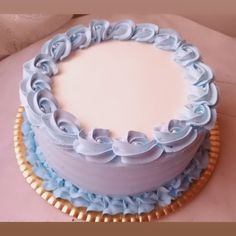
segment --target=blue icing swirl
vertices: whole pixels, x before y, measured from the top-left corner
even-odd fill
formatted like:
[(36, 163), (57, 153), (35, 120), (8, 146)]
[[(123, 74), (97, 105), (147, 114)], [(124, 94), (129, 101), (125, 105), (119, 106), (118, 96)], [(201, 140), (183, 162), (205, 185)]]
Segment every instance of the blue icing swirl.
[(175, 61), (179, 64), (183, 66), (186, 66), (196, 61), (200, 58), (200, 55), (197, 48), (191, 45), (186, 43), (182, 43), (177, 49), (174, 53), (173, 56), (174, 61)]
[(188, 124), (198, 127), (203, 126), (207, 129), (212, 129), (214, 126), (216, 119), (216, 110), (209, 107), (206, 102), (197, 102), (195, 103), (188, 104), (185, 106), (185, 110), (183, 113)]
[(38, 70), (44, 74), (48, 75), (50, 77), (58, 73), (58, 68), (55, 62), (52, 57), (47, 54), (38, 54), (33, 60), (31, 66), (30, 64), (30, 68), (34, 71), (38, 71)]
[(86, 207), (88, 211), (100, 211), (104, 214), (109, 214), (113, 215), (118, 213), (125, 214), (139, 214), (152, 211), (156, 207), (163, 207), (171, 203), (171, 201), (175, 199), (188, 189), (190, 184), (200, 176), (202, 170), (206, 168), (208, 163), (209, 139), (207, 134), (203, 144), (196, 153), (193, 159), (182, 173), (167, 183), (161, 186), (156, 190), (131, 196), (121, 197), (114, 197), (92, 193), (85, 190), (74, 185), (60, 177), (50, 168), (45, 160), (41, 151), (35, 140), (33, 131), (30, 124), (26, 119), (25, 113), (24, 115), (24, 121), (22, 126), (23, 138), (26, 148), (26, 157), (27, 159), (33, 167), (33, 172), (43, 180), (43, 185), (45, 189), (52, 192), (58, 198), (69, 200), (74, 205), (78, 207)]
[(166, 126), (162, 126), (161, 128), (156, 128), (154, 131), (154, 135), (157, 142), (163, 145), (165, 152), (169, 153), (172, 152), (176, 152), (181, 150), (185, 148), (193, 142), (197, 137), (198, 131), (189, 125), (184, 121), (175, 120), (171, 120)]
[(24, 109), (26, 109), (27, 116), (29, 120), (31, 123), (32, 124), (36, 126), (41, 126), (41, 121), (42, 117), (46, 114), (51, 113), (57, 110), (58, 106), (58, 104), (56, 100), (49, 90), (45, 89), (44, 89), (34, 92), (30, 91), (27, 96), (27, 100), (28, 106)]
[(115, 40), (128, 40), (132, 37), (134, 32), (135, 32), (135, 23), (131, 20), (122, 20), (124, 21), (119, 21), (111, 24), (111, 26), (109, 32), (109, 38)]
[(42, 118), (43, 124), (42, 129), (45, 129), (51, 137), (54, 140), (55, 144), (67, 149), (73, 149), (73, 143), (79, 134), (80, 130), (80, 125), (75, 117), (69, 113), (58, 109), (53, 112), (49, 114), (44, 115)]
[(24, 80), (21, 81), (20, 86), (20, 95), (21, 101), (24, 106), (28, 106), (27, 97), (30, 92), (36, 92), (44, 89), (51, 90), (51, 86), (52, 82), (50, 78), (47, 76), (43, 74), (38, 71), (38, 72), (31, 73), (27, 73), (27, 75)]
[(52, 82), (50, 78), (47, 76), (39, 72), (35, 72), (35, 73), (30, 74), (26, 79), (21, 81), (20, 88), (22, 92), (25, 96), (30, 92), (36, 91), (40, 90), (45, 89), (51, 90), (51, 86)]
[(149, 23), (145, 23), (141, 24), (137, 24), (133, 35), (131, 39), (140, 42), (144, 42), (153, 43), (153, 42), (156, 37), (157, 32), (158, 34), (159, 27), (156, 25)]
[(163, 152), (163, 148), (157, 144), (156, 140), (149, 140), (143, 133), (134, 131), (129, 131), (126, 137), (122, 140), (114, 140), (113, 145), (113, 151), (116, 155), (121, 157), (121, 162), (131, 164), (138, 164), (147, 163), (155, 160), (159, 158)]
[(196, 86), (199, 86), (204, 85), (212, 81), (213, 79), (213, 74), (211, 69), (206, 65), (200, 62), (195, 62), (191, 64), (185, 67), (185, 68), (187, 72), (187, 78), (190, 83)]
[(78, 153), (84, 156), (85, 156), (86, 160), (96, 162), (105, 163), (110, 161), (114, 159), (116, 155), (113, 153), (112, 148), (112, 139), (110, 138), (110, 134), (109, 130), (103, 129), (94, 129), (88, 134), (86, 134), (84, 130), (81, 130), (81, 131), (78, 136), (78, 139), (75, 140), (73, 144), (74, 146), (74, 150)]
[(189, 93), (188, 100), (194, 102), (204, 102), (209, 106), (215, 106), (218, 100), (217, 91), (217, 89), (214, 83), (210, 82), (199, 86), (192, 86), (189, 88), (190, 92)]
[(108, 39), (109, 36), (108, 35), (110, 27), (110, 23), (108, 21), (104, 20), (93, 20), (90, 24), (89, 26), (91, 31), (91, 41), (94, 43), (98, 43), (107, 39)]
[(174, 30), (172, 29), (159, 29), (159, 31), (155, 38), (154, 43), (154, 45), (161, 49), (169, 51), (176, 51), (180, 45), (181, 45), (183, 41), (179, 34)]
[(82, 25), (77, 25), (69, 29), (66, 33), (68, 36), (70, 40), (72, 45), (72, 49), (74, 50), (78, 48), (81, 49), (88, 47), (90, 45), (92, 36), (91, 34), (91, 30), (89, 28)]
[(56, 61), (60, 60), (60, 61), (67, 57), (70, 54), (71, 50), (71, 42), (67, 35), (65, 34), (58, 34), (48, 41), (42, 46), (41, 53), (44, 54), (50, 55), (50, 57), (51, 57)]

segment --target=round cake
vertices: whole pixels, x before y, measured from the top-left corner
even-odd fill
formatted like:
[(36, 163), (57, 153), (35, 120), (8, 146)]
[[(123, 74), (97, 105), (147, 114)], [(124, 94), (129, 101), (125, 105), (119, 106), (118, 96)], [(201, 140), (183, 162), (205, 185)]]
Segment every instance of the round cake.
[(198, 48), (186, 42), (175, 30), (161, 28), (151, 23), (141, 23), (137, 24), (130, 20), (111, 22), (104, 20), (93, 20), (88, 26), (76, 25), (63, 34), (58, 34), (43, 45), (40, 53), (23, 65), (23, 79), (20, 85), (20, 99), (25, 111), (22, 129), (27, 150), (27, 159), (32, 164), (34, 172), (43, 180), (45, 189), (52, 191), (56, 197), (68, 200), (76, 207), (86, 207), (87, 211), (97, 211), (106, 214), (139, 214), (152, 211), (156, 206), (163, 207), (186, 191), (194, 180), (198, 179), (203, 169), (208, 165), (209, 131), (214, 127), (216, 119), (217, 89), (214, 83), (212, 70), (201, 60)]

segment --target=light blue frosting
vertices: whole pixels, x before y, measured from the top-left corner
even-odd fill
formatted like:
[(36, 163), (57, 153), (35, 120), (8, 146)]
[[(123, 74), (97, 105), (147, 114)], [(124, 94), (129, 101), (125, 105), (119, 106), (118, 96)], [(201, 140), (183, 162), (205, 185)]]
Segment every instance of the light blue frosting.
[(25, 63), (23, 67), (25, 72), (26, 70), (29, 74), (32, 73), (38, 72), (48, 76), (50, 77), (58, 73), (58, 67), (56, 63), (54, 58), (47, 54), (41, 53), (34, 58), (28, 62)]
[(183, 66), (191, 65), (192, 63), (197, 61), (200, 57), (200, 55), (197, 48), (189, 44), (185, 43), (183, 43), (177, 48), (173, 55), (173, 58), (175, 62)]
[(160, 157), (163, 152), (163, 147), (159, 145), (155, 139), (151, 140), (148, 139), (143, 133), (134, 131), (129, 131), (126, 137), (122, 140), (115, 140), (113, 143), (113, 151), (117, 156), (121, 156), (121, 162), (131, 164), (139, 164), (151, 162)]
[(144, 42), (153, 43), (156, 37), (156, 33), (159, 31), (159, 27), (157, 25), (149, 23), (143, 23), (141, 24), (137, 24), (135, 30), (135, 32), (131, 39), (136, 41), (139, 42)]
[(156, 139), (158, 143), (162, 145), (166, 153), (176, 152), (181, 150), (183, 149), (192, 143), (197, 137), (197, 130), (195, 129), (190, 125), (189, 125), (184, 121), (175, 120), (171, 120), (168, 125), (169, 126), (162, 126), (161, 128), (157, 128), (154, 130), (154, 134)]
[[(148, 23), (135, 24), (132, 20), (125, 20), (111, 23), (105, 20), (93, 20), (88, 27), (82, 25), (78, 25), (71, 28), (63, 34), (58, 34), (43, 45), (40, 54), (28, 62), (24, 66), (23, 72), (24, 77), (20, 87), (20, 93), (21, 101), (26, 111), (28, 119), (33, 126), (37, 126), (45, 130), (52, 139), (56, 145), (74, 152), (83, 157), (88, 161), (104, 163), (112, 161), (117, 157), (122, 163), (129, 164), (141, 164), (151, 162), (159, 158), (165, 153), (176, 152), (188, 147), (197, 138), (198, 134), (203, 129), (209, 129), (213, 128), (216, 118), (216, 113), (215, 106), (218, 100), (218, 94), (217, 89), (213, 81), (213, 74), (210, 68), (205, 64), (200, 61), (200, 55), (197, 48), (183, 40), (178, 33), (171, 29), (163, 29), (154, 24)], [(172, 120), (167, 123), (154, 128), (152, 138), (148, 139), (144, 133), (130, 130), (122, 137), (118, 139), (112, 139), (108, 130), (104, 129), (95, 129), (87, 131), (82, 128), (76, 118), (68, 112), (62, 111), (51, 91), (52, 85), (51, 77), (59, 72), (56, 62), (63, 60), (74, 50), (78, 49), (82, 49), (107, 40), (133, 40), (139, 42), (152, 44), (155, 47), (172, 52), (173, 60), (185, 69), (186, 73), (185, 77), (189, 83), (189, 87), (188, 102), (176, 120)]]
[(43, 128), (49, 135), (54, 141), (55, 144), (64, 148), (69, 149), (73, 149), (73, 143), (75, 139), (76, 139), (80, 132), (79, 124), (76, 118), (71, 114), (67, 112), (57, 109), (52, 114), (54, 115), (48, 114), (44, 114), (42, 117), (42, 121), (43, 121), (45, 125)]
[[(40, 149), (35, 140), (34, 133), (24, 113), (24, 121), (22, 126), (22, 130), (26, 147), (26, 155), (27, 159), (33, 167), (34, 173), (42, 179), (44, 188), (49, 191), (52, 191), (56, 197), (68, 200), (78, 207), (86, 207), (88, 211), (99, 211), (105, 214), (110, 214), (112, 215), (120, 213), (125, 214), (139, 214), (152, 211), (156, 207), (163, 207), (171, 203), (171, 201), (175, 199), (188, 189), (190, 184), (195, 180), (199, 178), (201, 171), (207, 167), (208, 160), (209, 140), (207, 135), (205, 140), (197, 152), (192, 160), (183, 172), (167, 183), (152, 191), (124, 197), (111, 197), (111, 196), (95, 194), (73, 185), (69, 182), (58, 176), (48, 165)], [(96, 131), (94, 137), (96, 140)]]
[(48, 89), (41, 89), (37, 91), (30, 91), (27, 96), (28, 109), (26, 109), (26, 112), (30, 122), (36, 126), (40, 126), (42, 121), (41, 118), (46, 114), (51, 114), (55, 111), (57, 111), (58, 105), (57, 101), (52, 94)]
[(69, 38), (66, 34), (57, 34), (53, 39), (46, 42), (43, 46), (41, 50), (42, 53), (45, 54), (49, 55), (51, 57), (57, 62), (58, 60), (62, 60), (67, 57), (70, 53), (72, 48), (71, 42)]
[(154, 41), (154, 45), (159, 48), (164, 50), (171, 51), (176, 51), (181, 44), (185, 42), (184, 41), (181, 37), (175, 30), (171, 29), (159, 29), (158, 34), (156, 34)]
[(89, 160), (96, 162), (104, 162), (104, 163), (108, 162), (112, 160), (116, 157), (112, 149), (112, 140), (109, 136), (109, 130), (101, 129), (94, 129), (88, 134), (86, 134), (84, 130), (79, 133), (78, 139), (75, 140), (73, 144), (74, 144), (74, 148), (77, 153), (80, 153), (85, 156), (86, 160), (91, 161)]

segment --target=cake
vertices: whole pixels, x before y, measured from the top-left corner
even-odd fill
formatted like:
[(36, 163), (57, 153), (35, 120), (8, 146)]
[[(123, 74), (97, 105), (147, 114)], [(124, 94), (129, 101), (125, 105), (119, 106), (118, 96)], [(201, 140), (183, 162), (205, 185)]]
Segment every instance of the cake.
[(111, 22), (104, 20), (93, 20), (88, 26), (76, 25), (63, 34), (58, 34), (43, 45), (40, 53), (23, 65), (23, 79), (20, 85), (20, 99), (25, 112), (22, 130), (27, 151), (27, 159), (31, 164), (36, 175), (42, 179), (46, 190), (52, 191), (56, 197), (68, 200), (76, 207), (85, 207), (87, 211), (96, 211), (105, 214), (140, 214), (150, 212), (156, 207), (166, 206), (188, 189), (192, 182), (198, 179), (202, 171), (208, 165), (209, 133), (216, 123), (216, 107), (218, 96), (211, 68), (202, 61), (198, 49), (184, 40), (175, 30), (162, 28), (152, 23), (135, 23), (130, 20)]

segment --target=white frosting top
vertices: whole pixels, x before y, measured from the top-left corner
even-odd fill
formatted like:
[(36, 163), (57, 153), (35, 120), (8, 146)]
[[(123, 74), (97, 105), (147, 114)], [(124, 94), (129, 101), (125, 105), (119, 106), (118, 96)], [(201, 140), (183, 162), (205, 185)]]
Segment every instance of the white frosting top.
[(69, 58), (59, 65), (59, 72), (54, 78), (54, 93), (60, 104), (63, 109), (70, 112), (79, 118), (81, 126), (87, 129), (96, 128), (109, 128), (113, 137), (120, 137), (125, 134), (128, 130), (137, 130), (146, 134), (151, 138), (153, 127), (158, 126), (162, 123), (176, 118), (187, 102), (187, 82), (184, 78), (184, 69), (173, 60), (170, 52), (155, 48), (148, 44), (129, 41), (107, 41), (107, 42), (95, 45), (84, 50), (77, 51)]

